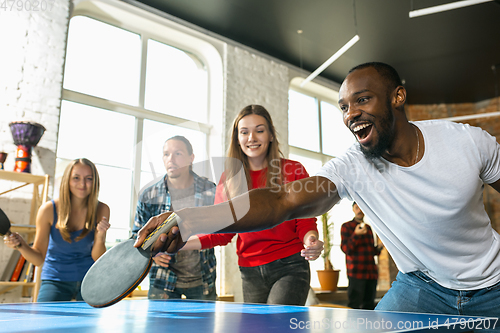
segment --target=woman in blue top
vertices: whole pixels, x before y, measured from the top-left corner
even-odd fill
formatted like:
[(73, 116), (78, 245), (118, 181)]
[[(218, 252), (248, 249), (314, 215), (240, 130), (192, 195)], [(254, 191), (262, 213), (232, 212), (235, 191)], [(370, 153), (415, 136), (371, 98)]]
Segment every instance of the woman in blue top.
[(61, 181), (59, 198), (45, 203), (41, 206), (37, 215), (35, 240), (31, 248), (18, 233), (14, 233), (9, 237), (5, 237), (4, 242), (7, 246), (17, 249), (26, 260), (37, 266), (43, 265), (41, 284), (37, 302), (81, 300), (80, 285), (83, 278), (89, 268), (106, 250), (105, 244), (106, 232), (110, 225), (109, 221), (110, 209), (106, 204), (98, 201), (99, 187), (99, 176), (94, 164), (86, 158), (73, 160), (66, 168)]

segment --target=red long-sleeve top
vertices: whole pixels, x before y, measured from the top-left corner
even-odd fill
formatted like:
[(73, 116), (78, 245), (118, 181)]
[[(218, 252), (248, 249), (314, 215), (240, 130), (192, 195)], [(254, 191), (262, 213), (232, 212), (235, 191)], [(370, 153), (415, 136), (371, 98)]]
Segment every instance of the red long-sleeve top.
[[(306, 219), (295, 219), (284, 222), (273, 228), (256, 232), (243, 233), (238, 234), (237, 245), (238, 265), (245, 267), (252, 267), (266, 264), (279, 259), (284, 258), (299, 252), (304, 248), (303, 243), (304, 236), (311, 230), (317, 231), (316, 218), (308, 218)], [(304, 167), (298, 162), (290, 160), (282, 159), (282, 170), (285, 183), (304, 178), (309, 176)], [(200, 240), (202, 249), (211, 248), (218, 245), (223, 246), (229, 243), (236, 234), (232, 233), (228, 234), (212, 234), (200, 236)], [(263, 188), (266, 184), (265, 174), (268, 168), (257, 171), (250, 171), (250, 175), (252, 182), (252, 188)], [(223, 189), (223, 184), (225, 180), (225, 175), (223, 174), (217, 187), (214, 205), (226, 201)]]

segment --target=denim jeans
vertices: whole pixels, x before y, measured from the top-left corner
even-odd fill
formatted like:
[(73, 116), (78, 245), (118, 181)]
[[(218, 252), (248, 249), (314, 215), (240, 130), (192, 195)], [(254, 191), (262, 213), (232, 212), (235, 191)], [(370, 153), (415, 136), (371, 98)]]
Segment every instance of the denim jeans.
[[(500, 318), (500, 283), (487, 288), (475, 290), (454, 290), (443, 287), (423, 273), (418, 271), (405, 274), (398, 272), (397, 279), (392, 286), (376, 307), (376, 310), (429, 313), (459, 315), (493, 317)], [(500, 329), (500, 323), (497, 323), (497, 329)]]
[(305, 305), (310, 287), (310, 269), (308, 261), (303, 258), (299, 253), (287, 257), (276, 260), (267, 264), (254, 267), (240, 267), (241, 277), (242, 277), (243, 297), (245, 303), (262, 303), (273, 304), (296, 305)]
[(203, 295), (203, 287), (201, 284), (200, 286), (191, 288), (177, 288), (172, 292), (150, 286), (148, 293), (148, 299), (181, 299), (183, 294), (187, 299), (208, 300), (216, 300), (217, 297), (215, 288), (212, 289), (208, 295)]
[(37, 299), (37, 302), (67, 301), (70, 301), (74, 299), (78, 301), (82, 301), (83, 299), (81, 295), (81, 281), (71, 282), (62, 281), (46, 280), (42, 280), (39, 292)]

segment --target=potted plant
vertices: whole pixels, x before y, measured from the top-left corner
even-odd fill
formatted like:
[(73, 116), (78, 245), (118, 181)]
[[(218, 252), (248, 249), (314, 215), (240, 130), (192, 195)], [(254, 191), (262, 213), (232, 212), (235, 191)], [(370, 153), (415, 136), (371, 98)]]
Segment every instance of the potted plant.
[(330, 255), (333, 243), (332, 235), (333, 227), (333, 223), (329, 223), (329, 213), (327, 212), (321, 215), (321, 219), (323, 230), (323, 234), (324, 250), (322, 256), (324, 260), (324, 270), (317, 270), (319, 282), (322, 290), (333, 291), (337, 290), (337, 286), (339, 277), (339, 270), (334, 269), (332, 264), (330, 260)]

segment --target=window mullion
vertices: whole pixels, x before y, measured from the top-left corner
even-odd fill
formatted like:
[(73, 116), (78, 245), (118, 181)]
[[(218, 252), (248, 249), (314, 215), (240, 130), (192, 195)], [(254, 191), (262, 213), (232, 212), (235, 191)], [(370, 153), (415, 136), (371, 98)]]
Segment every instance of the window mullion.
[(135, 117), (135, 132), (134, 134), (135, 142), (133, 154), (134, 154), (133, 177), (133, 184), (134, 191), (132, 191), (130, 210), (130, 218), (131, 216), (130, 225), (132, 231), (136, 210), (136, 204), (138, 200), (138, 196), (141, 184), (141, 172), (142, 150), (143, 132), (144, 118)]
[(83, 104), (108, 110), (126, 114), (136, 117), (153, 120), (185, 128), (197, 130), (209, 135), (212, 126), (202, 123), (191, 121), (174, 116), (164, 114), (154, 111), (148, 110), (134, 106), (113, 101), (65, 89), (63, 89), (63, 99), (77, 103)]
[(140, 67), (141, 65), (140, 74), (140, 81), (139, 102), (139, 106), (140, 108), (144, 108), (145, 104), (145, 92), (147, 64), (148, 41), (149, 37), (145, 34), (141, 34), (141, 62)]
[(323, 154), (323, 144), (322, 125), (322, 117), (321, 106), (321, 102), (318, 97), (317, 99), (316, 97), (317, 106), (318, 118), (318, 122), (319, 140), (319, 150), (320, 154)]

